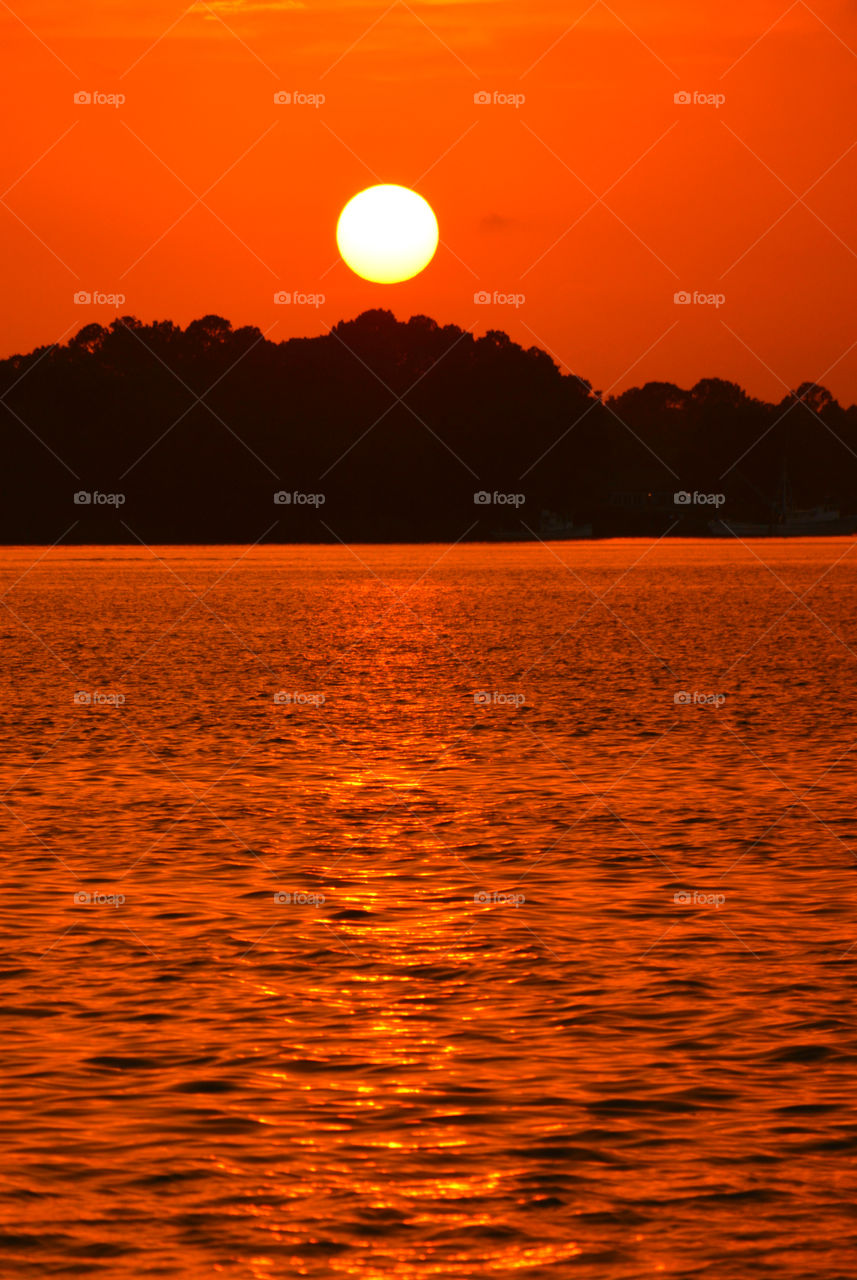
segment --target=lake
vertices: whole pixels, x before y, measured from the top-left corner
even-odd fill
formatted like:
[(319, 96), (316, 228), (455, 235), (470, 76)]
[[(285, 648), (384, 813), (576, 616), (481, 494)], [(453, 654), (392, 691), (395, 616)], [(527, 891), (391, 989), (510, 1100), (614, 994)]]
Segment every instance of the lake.
[(628, 1280), (653, 1276), (832, 1280), (854, 1274), (857, 1058), (853, 993), (857, 948), (857, 539), (804, 541), (619, 541), (519, 545), (0, 549), (2, 774), (3, 1183), (0, 1228), (4, 1276), (477, 1278)]

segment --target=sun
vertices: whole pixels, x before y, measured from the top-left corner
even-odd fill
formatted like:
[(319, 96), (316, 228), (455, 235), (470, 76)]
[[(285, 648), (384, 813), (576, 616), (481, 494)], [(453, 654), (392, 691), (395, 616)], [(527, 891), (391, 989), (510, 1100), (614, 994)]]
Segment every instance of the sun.
[(379, 283), (395, 283), (412, 278), (427, 266), (436, 252), (439, 236), (437, 220), (428, 202), (413, 190), (395, 184), (381, 184), (363, 190), (350, 200), (340, 214), (336, 231), (337, 244), (342, 257), (351, 270), (366, 280)]

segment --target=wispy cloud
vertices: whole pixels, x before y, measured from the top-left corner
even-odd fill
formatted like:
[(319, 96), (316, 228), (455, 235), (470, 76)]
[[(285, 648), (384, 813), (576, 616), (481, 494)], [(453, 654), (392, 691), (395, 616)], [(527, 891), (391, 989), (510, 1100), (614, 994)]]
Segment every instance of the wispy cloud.
[(207, 7), (216, 13), (226, 15), (233, 14), (235, 15), (284, 11), (302, 11), (307, 10), (308, 6), (303, 0), (206, 0)]

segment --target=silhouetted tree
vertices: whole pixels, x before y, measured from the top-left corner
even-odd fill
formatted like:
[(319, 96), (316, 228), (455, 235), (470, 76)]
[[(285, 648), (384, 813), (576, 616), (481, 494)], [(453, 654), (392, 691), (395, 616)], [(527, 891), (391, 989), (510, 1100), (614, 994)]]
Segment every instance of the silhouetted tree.
[[(562, 373), (548, 353), (536, 347), (523, 348), (497, 329), (480, 336), (419, 314), (403, 324), (389, 310), (377, 309), (340, 323), (322, 337), (271, 342), (254, 326), (234, 328), (223, 316), (207, 315), (182, 328), (167, 320), (145, 324), (130, 315), (84, 326), (67, 344), (41, 348), (0, 361), (3, 486), (0, 539), (51, 542), (77, 521), (69, 537), (78, 541), (231, 541), (327, 539), (327, 524), (342, 539), (444, 539), (479, 536), (538, 522), (541, 509), (594, 522), (599, 533), (654, 532), (678, 518), (677, 533), (704, 531), (706, 513), (669, 510), (677, 488), (727, 492), (729, 515), (766, 518), (787, 467), (796, 500), (808, 505), (829, 498), (851, 511), (857, 506), (857, 407), (842, 408), (826, 388), (805, 382), (774, 406), (754, 399), (733, 383), (708, 377), (689, 390), (654, 381), (603, 400), (585, 378)], [(525, 510), (473, 502), (478, 490), (526, 494)], [(73, 503), (78, 490), (125, 495), (123, 505)], [(325, 504), (273, 502), (277, 492), (325, 495)], [(632, 521), (639, 494), (649, 523)]]

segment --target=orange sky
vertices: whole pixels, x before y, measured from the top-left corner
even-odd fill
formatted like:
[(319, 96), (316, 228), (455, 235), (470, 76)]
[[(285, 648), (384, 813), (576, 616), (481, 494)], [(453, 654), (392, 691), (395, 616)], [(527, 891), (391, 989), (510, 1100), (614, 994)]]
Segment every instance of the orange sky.
[[(803, 380), (822, 380), (844, 404), (857, 400), (857, 289), (855, 76), (857, 65), (857, 10), (851, 0), (810, 7), (785, 0), (691, 4), (677, 0), (522, 4), (520, 0), (382, 1), (218, 0), (186, 6), (181, 0), (17, 1), (0, 9), (6, 73), (0, 86), (5, 127), (1, 206), (6, 297), (0, 353), (8, 354), (67, 337), (90, 320), (110, 321), (116, 307), (74, 305), (76, 291), (126, 295), (120, 313), (184, 323), (209, 311), (259, 326), (275, 339), (310, 334), (376, 305), (476, 329), (503, 328), (524, 345), (538, 344), (605, 392), (660, 378), (688, 386), (703, 376), (724, 376), (774, 401)], [(439, 216), (442, 244), (431, 267), (413, 281), (389, 287), (360, 281), (338, 260), (334, 237), (337, 215), (348, 197), (376, 180), (414, 185)], [(277, 290), (325, 295), (322, 305), (274, 305)], [(273, 103), (277, 90), (326, 96), (322, 106)], [(721, 306), (673, 303), (678, 290), (726, 296)], [(76, 92), (126, 95), (122, 106), (74, 103)], [(674, 103), (679, 92), (726, 95), (721, 105)], [(525, 95), (521, 105), (474, 103), (474, 93)], [(475, 303), (479, 291), (524, 296), (521, 305)]]

